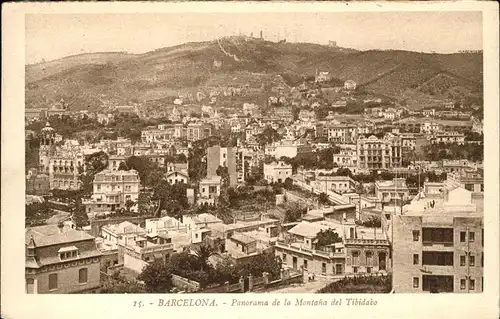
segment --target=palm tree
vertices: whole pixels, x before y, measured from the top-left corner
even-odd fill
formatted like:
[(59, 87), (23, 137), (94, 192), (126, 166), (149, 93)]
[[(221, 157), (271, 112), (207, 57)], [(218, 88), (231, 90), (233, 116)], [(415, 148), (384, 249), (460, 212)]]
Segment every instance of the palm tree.
[(207, 269), (208, 267), (208, 261), (209, 257), (213, 255), (215, 253), (211, 246), (210, 246), (206, 244), (203, 244), (197, 248), (195, 252), (195, 254), (198, 259), (201, 266), (201, 270)]

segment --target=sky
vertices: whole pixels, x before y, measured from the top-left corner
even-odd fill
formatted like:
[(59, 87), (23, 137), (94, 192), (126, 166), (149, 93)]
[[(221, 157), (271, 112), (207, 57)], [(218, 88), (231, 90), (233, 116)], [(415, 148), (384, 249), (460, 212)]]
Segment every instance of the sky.
[(395, 49), (425, 52), (451, 53), (460, 50), (482, 50), (482, 21), (481, 12), (375, 12), (279, 13), (253, 13), (180, 13), (90, 14), (27, 14), (25, 22), (26, 60), (28, 64), (52, 60), (71, 55), (94, 52), (125, 51), (131, 53), (143, 53), (156, 49), (196, 41), (212, 40), (219, 37), (240, 34), (238, 33), (257, 36), (262, 29), (265, 39), (275, 41), (286, 37), (288, 42), (304, 42), (326, 44), (330, 41), (336, 41), (339, 46), (361, 50), (376, 49)]

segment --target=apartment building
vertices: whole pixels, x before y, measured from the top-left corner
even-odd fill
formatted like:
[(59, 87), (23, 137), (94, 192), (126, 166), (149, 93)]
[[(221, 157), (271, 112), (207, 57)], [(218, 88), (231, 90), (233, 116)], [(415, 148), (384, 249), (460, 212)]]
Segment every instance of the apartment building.
[(449, 144), (456, 143), (462, 146), (465, 142), (465, 135), (461, 133), (455, 132), (443, 132), (441, 133), (437, 133), (430, 137), (430, 143), (433, 144)]
[(47, 225), (27, 228), (25, 232), (26, 261), (25, 266), (25, 291), (29, 294), (51, 293), (55, 294), (87, 292), (100, 287), (100, 265), (101, 253), (96, 247), (95, 238), (83, 231), (76, 230), (64, 225)]
[(484, 230), (482, 205), (475, 202), (471, 192), (460, 188), (438, 194), (429, 194), (421, 193), (408, 205), (404, 207), (402, 213), (394, 216), (383, 216), (383, 223), (390, 234), (392, 227), (393, 269), (394, 289), (396, 293), (442, 292), (467, 293), (475, 293), (483, 291), (483, 267), (484, 257), (483, 246)]
[(188, 164), (186, 163), (168, 163), (167, 166), (167, 172), (165, 175), (166, 180), (172, 185), (174, 184), (181, 183), (187, 184), (189, 180), (188, 168)]
[(400, 167), (402, 163), (402, 146), (400, 138), (389, 133), (382, 138), (377, 138), (376, 136), (372, 135), (368, 137), (363, 137), (358, 138), (357, 143), (358, 168), (371, 169), (385, 169), (397, 167)]
[(139, 194), (139, 189), (140, 181), (138, 172), (132, 169), (128, 171), (120, 170), (115, 171), (109, 170), (105, 170), (96, 174), (94, 177), (93, 186), (93, 193), (90, 200), (84, 200), (83, 203), (85, 205), (87, 213), (98, 212), (114, 211), (121, 208), (125, 208), (126, 202), (130, 200), (136, 202), (137, 202)]
[(232, 187), (236, 185), (238, 181), (237, 164), (237, 150), (232, 147), (226, 147), (214, 146), (207, 149), (207, 177), (217, 176), (217, 170), (220, 166), (227, 167), (229, 176), (229, 185)]

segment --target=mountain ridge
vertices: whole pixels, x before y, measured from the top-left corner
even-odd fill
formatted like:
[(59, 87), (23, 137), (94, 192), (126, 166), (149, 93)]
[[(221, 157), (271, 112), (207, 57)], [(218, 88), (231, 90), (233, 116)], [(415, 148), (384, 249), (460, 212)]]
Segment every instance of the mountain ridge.
[(131, 100), (145, 101), (178, 94), (187, 90), (195, 91), (208, 83), (223, 86), (231, 86), (231, 73), (245, 78), (245, 72), (253, 74), (251, 78), (267, 79), (271, 75), (284, 77), (290, 86), (298, 85), (304, 77), (312, 76), (318, 71), (328, 71), (333, 78), (344, 80), (352, 79), (368, 91), (401, 99), (404, 95), (440, 74), (446, 74), (448, 78), (437, 77), (437, 83), (428, 83), (428, 92), (450, 97), (454, 94), (476, 94), (482, 90), (482, 53), (458, 53), (448, 54), (426, 53), (398, 50), (376, 50), (360, 51), (309, 43), (272, 42), (248, 37), (226, 37), (210, 41), (192, 42), (138, 54), (122, 52), (82, 54), (40, 64), (26, 66), (26, 107), (38, 107), (61, 98), (74, 100), (74, 109), (81, 109), (87, 106), (99, 107), (103, 99), (118, 103), (125, 103)]

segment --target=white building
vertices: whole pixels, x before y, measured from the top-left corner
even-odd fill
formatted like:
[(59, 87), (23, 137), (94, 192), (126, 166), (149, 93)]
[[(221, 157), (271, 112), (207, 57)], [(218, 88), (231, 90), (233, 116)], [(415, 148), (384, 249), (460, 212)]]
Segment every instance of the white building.
[[(124, 171), (115, 171), (105, 170), (94, 175), (93, 188), (93, 193), (91, 199), (82, 203), (86, 206), (87, 213), (95, 212), (114, 211), (121, 208), (126, 208), (126, 202), (129, 201), (137, 202), (139, 194), (139, 187), (140, 181), (138, 172), (134, 170)], [(133, 211), (137, 211), (137, 205), (135, 205), (130, 209)]]
[(288, 165), (281, 161), (277, 162), (279, 163), (273, 162), (269, 164), (264, 164), (264, 178), (270, 183), (283, 183), (286, 179), (292, 176), (292, 166)]

